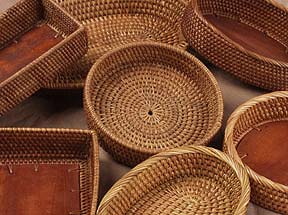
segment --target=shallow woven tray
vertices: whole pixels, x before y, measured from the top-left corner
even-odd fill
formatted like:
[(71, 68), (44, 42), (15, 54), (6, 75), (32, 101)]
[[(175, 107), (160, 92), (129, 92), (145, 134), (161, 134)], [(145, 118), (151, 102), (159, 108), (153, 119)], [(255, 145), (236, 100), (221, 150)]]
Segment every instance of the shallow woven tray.
[[(201, 55), (216, 65), (230, 73), (245, 82), (269, 90), (288, 90), (288, 36), (287, 32), (288, 26), (288, 9), (273, 1), (259, 0), (222, 0), (218, 1), (210, 0), (192, 0), (185, 12), (182, 23), (182, 31), (189, 44)], [(232, 37), (226, 35), (223, 30), (213, 24), (206, 18), (208, 16), (216, 18), (229, 20), (234, 23), (234, 28), (230, 26), (232, 30)], [(244, 26), (247, 32), (239, 38), (239, 27), (235, 27), (235, 23)], [(256, 35), (252, 37), (249, 46), (245, 45), (250, 34), (250, 32)], [(270, 42), (274, 44), (272, 49), (268, 47), (263, 50), (263, 46), (270, 44)], [(255, 45), (259, 43), (258, 37), (262, 39), (262, 45)], [(276, 58), (275, 52), (282, 56)], [(225, 22), (219, 21), (220, 24)]]
[[(242, 138), (250, 131), (263, 123), (276, 122), (284, 119), (288, 120), (288, 91), (280, 91), (254, 98), (237, 108), (229, 118), (225, 134), (225, 143), (224, 148), (226, 152), (238, 161), (242, 163), (241, 159), (237, 152), (236, 148)], [(243, 164), (248, 171), (250, 177), (251, 187), (251, 198), (253, 202), (263, 207), (277, 212), (283, 214), (288, 214), (288, 187), (268, 179), (258, 174), (245, 164)]]
[(150, 156), (161, 151), (183, 145), (203, 145), (208, 143), (214, 136), (221, 126), (223, 111), (223, 102), (220, 90), (215, 79), (208, 69), (196, 58), (183, 50), (165, 44), (148, 42), (125, 45), (108, 53), (96, 62), (87, 76), (84, 93), (85, 107), (90, 128), (97, 130), (101, 138), (103, 148), (110, 153), (116, 160), (132, 167)]
[(36, 59), (26, 65), (13, 75), (7, 79), (0, 83), (0, 116), (20, 102), (31, 95), (47, 82), (54, 78), (57, 73), (61, 72), (69, 65), (82, 57), (87, 50), (87, 37), (83, 27), (69, 15), (58, 6), (48, 0), (39, 1), (37, 0), (22, 0), (17, 3), (6, 11), (0, 14), (0, 49), (3, 49), (10, 45), (33, 27), (37, 28), (39, 23), (47, 25), (54, 29), (59, 36), (63, 37), (63, 40)]
[(142, 163), (133, 169), (117, 182), (108, 192), (102, 200), (97, 211), (97, 215), (122, 215), (126, 214), (153, 215), (159, 214), (163, 215), (180, 214), (190, 215), (201, 214), (208, 214), (212, 215), (217, 214), (242, 215), (246, 214), (249, 201), (250, 190), (248, 177), (246, 171), (237, 163), (236, 163), (224, 153), (211, 148), (200, 146), (183, 147), (158, 154)]
[[(0, 188), (1, 192), (0, 199), (0, 207), (7, 215), (14, 214), (28, 214), (30, 215), (46, 213), (57, 214), (56, 208), (64, 207), (67, 210), (74, 207), (79, 204), (80, 210), (76, 211), (67, 211), (60, 214), (77, 214), (94, 215), (96, 210), (98, 191), (99, 169), (99, 164), (98, 143), (96, 135), (90, 131), (63, 129), (26, 129), (0, 128), (0, 171), (1, 179)], [(74, 204), (67, 200), (65, 202), (65, 194), (73, 197)], [(65, 189), (59, 195), (55, 196), (61, 187)], [(74, 185), (71, 179), (74, 174)], [(64, 179), (64, 184), (58, 184)], [(75, 203), (75, 197), (79, 202)], [(78, 188), (75, 181), (78, 181)], [(13, 187), (8, 185), (13, 183)], [(59, 205), (62, 201), (63, 205)]]
[(87, 55), (75, 65), (68, 70), (69, 75), (62, 75), (44, 87), (49, 88), (63, 89), (76, 88), (83, 88), (85, 79), (88, 72), (97, 59), (108, 51), (121, 45), (132, 42), (148, 40), (161, 42), (185, 48), (187, 44), (184, 39), (181, 32), (180, 23), (186, 4), (181, 0), (161, 0), (163, 1), (153, 0), (130, 1), (124, 0), (99, 0), (95, 1), (91, 0), (54, 0), (58, 3), (84, 25), (88, 32), (89, 44), (89, 49)]

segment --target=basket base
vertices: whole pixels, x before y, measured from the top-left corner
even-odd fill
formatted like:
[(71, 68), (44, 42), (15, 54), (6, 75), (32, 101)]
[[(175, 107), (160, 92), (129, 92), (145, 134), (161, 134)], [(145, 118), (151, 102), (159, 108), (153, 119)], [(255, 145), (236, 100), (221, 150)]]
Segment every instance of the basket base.
[(236, 20), (220, 16), (210, 15), (205, 15), (206, 20), (215, 27), (223, 33), (229, 38), (246, 49), (264, 57), (284, 62), (288, 62), (288, 55), (286, 47), (266, 34), (250, 26)]
[(13, 75), (30, 63), (36, 59), (58, 43), (63, 40), (63, 37), (59, 35), (56, 38), (57, 32), (50, 27), (46, 24), (42, 24), (41, 26), (36, 26), (26, 33), (19, 38), (15, 42), (0, 50), (0, 69), (1, 67), (0, 76), (0, 83)]
[(252, 169), (259, 174), (268, 178), (275, 182), (282, 183), (280, 184), (288, 185), (288, 163), (287, 159), (288, 155), (288, 121), (280, 121), (278, 122), (272, 122), (264, 124), (252, 130), (247, 134), (243, 138), (239, 144), (237, 148), (238, 153), (241, 158), (242, 156), (242, 161)]
[(1, 215), (4, 211), (4, 215), (28, 215), (51, 214), (69, 214), (69, 212), (76, 212), (80, 210), (79, 180), (79, 164), (25, 164), (23, 165), (16, 165), (8, 166), (0, 165), (0, 201)]

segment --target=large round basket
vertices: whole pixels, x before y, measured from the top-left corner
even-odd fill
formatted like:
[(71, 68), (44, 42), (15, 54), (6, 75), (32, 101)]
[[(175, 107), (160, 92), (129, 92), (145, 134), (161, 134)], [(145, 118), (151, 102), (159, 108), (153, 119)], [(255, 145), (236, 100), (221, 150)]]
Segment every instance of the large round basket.
[[(253, 202), (263, 207), (277, 212), (283, 214), (288, 214), (288, 186), (284, 184), (273, 181), (271, 178), (266, 178), (269, 176), (273, 178), (281, 179), (286, 175), (287, 179), (287, 169), (282, 170), (282, 172), (277, 172), (278, 176), (273, 174), (277, 174), (273, 170), (282, 166), (287, 165), (287, 156), (281, 161), (275, 163), (275, 165), (270, 165), (283, 154), (287, 153), (288, 141), (287, 143), (288, 132), (287, 128), (288, 118), (288, 91), (279, 91), (254, 98), (237, 108), (229, 118), (227, 127), (225, 133), (225, 139), (224, 150), (235, 159), (243, 164), (247, 170), (250, 178), (251, 186), (251, 198)], [(264, 135), (265, 130), (269, 129), (270, 124), (270, 132), (265, 140), (261, 140), (258, 146), (254, 147), (250, 154), (240, 154), (239, 149), (240, 145), (244, 144), (243, 139), (245, 137), (249, 134), (253, 134), (255, 138), (249, 142), (250, 148), (258, 142), (260, 132)], [(286, 123), (286, 127), (282, 133), (274, 129), (277, 136), (271, 132), (272, 125), (279, 127), (279, 123), (283, 128), (283, 123)], [(279, 144), (273, 146), (275, 147), (266, 149), (270, 143), (272, 141), (281, 137)], [(259, 167), (260, 164), (264, 165), (265, 174), (268, 174), (268, 176), (258, 173), (262, 170)], [(247, 159), (254, 159), (258, 159), (253, 163)], [(286, 143), (284, 140), (283, 136), (286, 136)], [(262, 154), (256, 152), (260, 150)], [(246, 162), (250, 162), (249, 166)], [(261, 159), (265, 158), (262, 162)]]
[(164, 150), (185, 145), (199, 145), (207, 144), (220, 128), (223, 114), (223, 103), (220, 90), (215, 79), (208, 69), (198, 60), (187, 52), (172, 46), (158, 43), (147, 42), (125, 45), (112, 51), (99, 59), (94, 65), (88, 75), (84, 91), (85, 97), (85, 107), (90, 128), (98, 132), (102, 146), (107, 151), (118, 161), (132, 167), (152, 155)]
[(272, 1), (264, 0), (192, 0), (185, 12), (183, 17), (182, 26), (183, 33), (188, 42), (201, 56), (245, 82), (269, 90), (288, 90), (288, 36), (287, 32), (288, 26), (288, 9)]
[(154, 156), (137, 166), (128, 173), (113, 186), (103, 198), (98, 209), (97, 215), (160, 215), (184, 214), (187, 215), (203, 214), (215, 215), (217, 214), (242, 215), (246, 214), (249, 201), (250, 190), (248, 177), (246, 171), (237, 163), (224, 153), (214, 149), (202, 146), (195, 146), (191, 147), (185, 147), (164, 152)]
[(139, 41), (155, 41), (177, 46), (185, 49), (187, 45), (181, 31), (181, 19), (187, 4), (182, 0), (140, 0), (142, 1), (121, 0), (54, 0), (58, 3), (85, 26), (88, 34), (88, 51), (85, 57), (66, 72), (61, 74), (52, 82), (45, 86), (48, 88), (64, 89), (71, 88), (82, 88), (87, 74), (91, 67), (97, 59), (107, 52), (124, 44)]

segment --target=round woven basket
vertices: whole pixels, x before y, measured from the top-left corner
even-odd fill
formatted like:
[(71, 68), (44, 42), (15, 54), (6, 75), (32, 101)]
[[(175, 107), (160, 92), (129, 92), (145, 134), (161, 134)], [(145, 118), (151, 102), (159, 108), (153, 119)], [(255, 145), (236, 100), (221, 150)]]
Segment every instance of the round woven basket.
[(182, 34), (180, 25), (182, 16), (186, 7), (186, 3), (181, 0), (142, 0), (140, 1), (130, 0), (54, 0), (58, 3), (85, 26), (88, 34), (88, 51), (84, 58), (65, 73), (63, 73), (56, 79), (45, 87), (50, 88), (82, 88), (84, 85), (84, 81), (89, 70), (96, 60), (108, 51), (128, 43), (132, 42), (149, 40), (150, 41), (155, 41), (177, 46), (182, 48), (186, 48), (187, 44)]
[(248, 177), (246, 171), (242, 168), (240, 164), (236, 163), (226, 154), (215, 149), (202, 146), (195, 146), (191, 147), (183, 147), (158, 154), (147, 160), (136, 167), (129, 172), (112, 187), (104, 197), (101, 202), (97, 212), (98, 215), (130, 215), (134, 214), (145, 215), (160, 215), (183, 214), (187, 215), (204, 214), (215, 215), (217, 214), (242, 215), (246, 214), (249, 201), (250, 190)]
[[(225, 133), (225, 139), (224, 150), (230, 155), (238, 161), (242, 163), (241, 159), (236, 149), (242, 138), (252, 129), (264, 123), (275, 122), (283, 120), (288, 120), (288, 91), (279, 91), (254, 98), (237, 108), (229, 118), (227, 127)], [(250, 178), (251, 186), (251, 198), (253, 202), (265, 208), (284, 214), (288, 214), (288, 187), (284, 185), (275, 182), (265, 177), (260, 175), (254, 171), (247, 165), (243, 164), (247, 170)]]
[(85, 107), (88, 118), (89, 127), (98, 131), (103, 148), (111, 154), (118, 161), (130, 166), (135, 165), (152, 155), (167, 149), (185, 145), (200, 145), (207, 144), (220, 128), (223, 115), (223, 102), (220, 90), (215, 79), (208, 69), (197, 58), (182, 50), (169, 45), (150, 42), (128, 44), (114, 50), (102, 57), (94, 64), (87, 77), (84, 92)]
[[(246, 83), (262, 88), (270, 90), (288, 90), (288, 36), (287, 32), (288, 26), (288, 9), (281, 5), (271, 0), (220, 0), (216, 1), (212, 0), (192, 0), (186, 9), (183, 17), (182, 26), (183, 33), (188, 42), (198, 53), (217, 66), (232, 74)], [(247, 45), (247, 40), (242, 38), (238, 34), (238, 27), (230, 26), (231, 30), (230, 35), (224, 33), (223, 29), (218, 27), (206, 17), (215, 17), (221, 19), (229, 20), (245, 27), (248, 32), (252, 29), (256, 36), (250, 36), (250, 39), (255, 41)], [(264, 45), (270, 42), (274, 44), (273, 50), (268, 48), (263, 49), (263, 45), (258, 45), (257, 37), (262, 37)], [(225, 21), (218, 21), (222, 26)]]

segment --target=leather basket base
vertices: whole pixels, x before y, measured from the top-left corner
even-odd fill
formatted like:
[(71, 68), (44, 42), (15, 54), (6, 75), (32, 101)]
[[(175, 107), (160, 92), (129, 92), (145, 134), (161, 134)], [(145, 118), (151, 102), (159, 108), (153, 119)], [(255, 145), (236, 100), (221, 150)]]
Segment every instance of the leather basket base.
[(252, 169), (259, 174), (275, 182), (280, 183), (284, 185), (288, 185), (288, 121), (281, 121), (275, 122), (267, 123), (256, 128), (251, 131), (242, 139), (237, 148), (238, 153), (241, 158), (242, 156), (242, 161), (246, 164)]
[(80, 210), (79, 179), (79, 171), (74, 169), (79, 169), (79, 164), (41, 164), (37, 165), (31, 164), (27, 164), (23, 165), (12, 165), (12, 174), (9, 170), (8, 166), (0, 165), (0, 214), (11, 215), (67, 215), (71, 212), (76, 212)]
[(13, 42), (0, 50), (0, 83), (7, 79), (33, 61), (39, 57), (61, 41), (64, 37), (58, 36), (56, 38), (57, 32), (47, 25), (43, 24), (40, 26), (36, 26), (16, 40), (18, 42)]
[(219, 16), (211, 15), (204, 15), (205, 19), (229, 38), (240, 45), (244, 48), (257, 54), (268, 58), (284, 62), (288, 62), (288, 54), (285, 46), (280, 43), (262, 32), (257, 30), (254, 28), (235, 20)]

